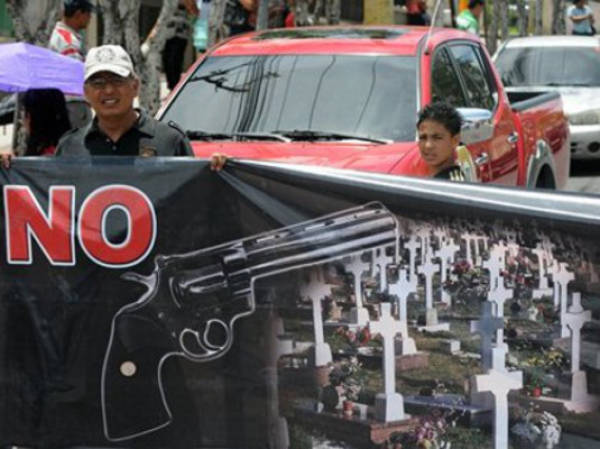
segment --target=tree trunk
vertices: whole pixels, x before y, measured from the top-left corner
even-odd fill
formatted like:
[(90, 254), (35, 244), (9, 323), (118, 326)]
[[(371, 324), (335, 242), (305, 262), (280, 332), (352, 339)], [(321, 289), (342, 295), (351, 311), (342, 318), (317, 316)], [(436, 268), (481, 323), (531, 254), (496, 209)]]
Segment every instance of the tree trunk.
[(526, 36), (528, 33), (529, 14), (528, 13), (529, 10), (526, 7), (526, 0), (517, 0), (517, 9), (519, 17), (518, 22), (518, 28), (519, 36)]
[(498, 0), (493, 3), (493, 9), (491, 21), (488, 32), (487, 37), (486, 45), (490, 54), (493, 54), (496, 50), (497, 46), (498, 32), (498, 20), (500, 13), (500, 6)]
[(340, 23), (341, 13), (341, 0), (327, 0), (326, 7), (326, 16), (328, 24), (333, 25), (337, 25)]
[(553, 0), (553, 9), (552, 30), (552, 34), (565, 34), (566, 29), (565, 20), (565, 5), (564, 0)]
[(315, 20), (311, 16), (309, 6), (310, 0), (295, 0), (295, 26), (308, 26), (312, 24), (310, 20)]
[(209, 47), (226, 38), (229, 34), (228, 26), (224, 22), (224, 16), (227, 0), (212, 0), (208, 28), (208, 47)]
[(535, 3), (535, 35), (542, 35), (543, 33), (543, 0), (536, 0)]
[(31, 29), (30, 26), (33, 21), (26, 14), (27, 0), (6, 0), (6, 9), (12, 20), (16, 39), (20, 42), (25, 42), (44, 47), (47, 46), (53, 29), (56, 23), (60, 19), (62, 0), (48, 0), (43, 10), (39, 11), (39, 16), (40, 20), (35, 22), (39, 23), (36, 29)]
[(269, 26), (269, 0), (258, 0), (259, 2), (257, 18), (256, 26), (256, 30), (266, 30)]
[(504, 41), (508, 39), (509, 35), (508, 11), (508, 0), (498, 0), (500, 12), (501, 26), (501, 39)]
[(149, 51), (142, 53), (139, 34), (139, 16), (142, 0), (100, 0), (105, 26), (104, 43), (118, 44), (123, 46), (131, 56), (141, 83), (139, 98), (140, 104), (150, 115), (154, 115), (160, 107), (160, 75), (161, 52), (167, 38), (167, 25), (169, 18), (173, 16), (177, 8), (178, 0), (164, 0), (157, 20), (150, 35), (144, 42)]

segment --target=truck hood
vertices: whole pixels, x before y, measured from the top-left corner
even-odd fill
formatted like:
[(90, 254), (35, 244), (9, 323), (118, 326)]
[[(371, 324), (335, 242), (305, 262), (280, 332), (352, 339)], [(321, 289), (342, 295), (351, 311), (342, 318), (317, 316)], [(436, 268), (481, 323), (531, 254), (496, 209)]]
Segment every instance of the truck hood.
[(234, 158), (267, 160), (297, 164), (323, 166), (376, 172), (381, 173), (389, 173), (408, 154), (417, 149), (416, 142), (400, 142), (389, 144), (381, 144), (334, 142), (292, 142), (288, 143), (280, 142), (235, 142), (227, 141), (203, 142), (193, 141), (192, 145), (194, 152), (197, 157), (209, 158), (213, 153), (223, 153)]

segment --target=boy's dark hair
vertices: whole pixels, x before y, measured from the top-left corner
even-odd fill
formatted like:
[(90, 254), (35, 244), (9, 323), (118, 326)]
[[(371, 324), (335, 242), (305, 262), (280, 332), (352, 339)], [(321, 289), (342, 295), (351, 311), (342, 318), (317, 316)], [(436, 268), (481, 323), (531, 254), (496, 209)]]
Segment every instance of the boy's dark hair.
[(483, 5), (485, 4), (484, 0), (469, 0), (468, 7), (470, 9), (472, 9), (479, 5)]
[(81, 11), (85, 13), (94, 11), (94, 4), (87, 0), (64, 0), (63, 3), (64, 13), (65, 17), (70, 17), (74, 16), (77, 11)]
[(463, 121), (461, 116), (455, 108), (444, 102), (437, 102), (428, 105), (421, 110), (418, 115), (417, 127), (426, 120), (431, 120), (441, 124), (450, 132), (452, 136), (458, 135), (460, 133)]

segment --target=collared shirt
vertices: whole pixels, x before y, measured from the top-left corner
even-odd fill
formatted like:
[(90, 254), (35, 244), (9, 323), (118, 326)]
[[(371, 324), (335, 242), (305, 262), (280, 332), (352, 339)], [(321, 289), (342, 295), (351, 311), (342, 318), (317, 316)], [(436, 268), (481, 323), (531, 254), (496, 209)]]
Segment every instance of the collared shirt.
[(82, 61), (85, 59), (86, 51), (83, 36), (79, 33), (61, 21), (56, 23), (49, 42), (48, 48), (60, 54)]
[(469, 32), (475, 34), (479, 34), (479, 21), (469, 9), (466, 9), (459, 14), (456, 19), (456, 24), (458, 29)]
[(99, 128), (97, 118), (85, 127), (71, 131), (60, 140), (56, 152), (56, 156), (189, 156), (193, 156), (193, 152), (186, 136), (175, 124), (165, 124), (154, 119), (142, 111), (138, 111), (139, 117), (135, 124), (115, 142), (113, 141)]

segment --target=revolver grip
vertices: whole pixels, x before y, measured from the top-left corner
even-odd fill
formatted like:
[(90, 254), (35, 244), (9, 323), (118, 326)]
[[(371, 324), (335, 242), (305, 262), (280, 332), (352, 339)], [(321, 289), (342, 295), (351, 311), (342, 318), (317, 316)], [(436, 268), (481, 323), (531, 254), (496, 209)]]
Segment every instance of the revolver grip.
[(111, 441), (119, 441), (131, 439), (167, 426), (171, 422), (172, 416), (165, 397), (161, 376), (162, 365), (168, 356), (176, 352), (177, 347), (160, 322), (138, 309), (134, 312), (120, 311), (113, 319), (111, 334), (103, 365), (101, 384), (103, 425), (106, 438)]

